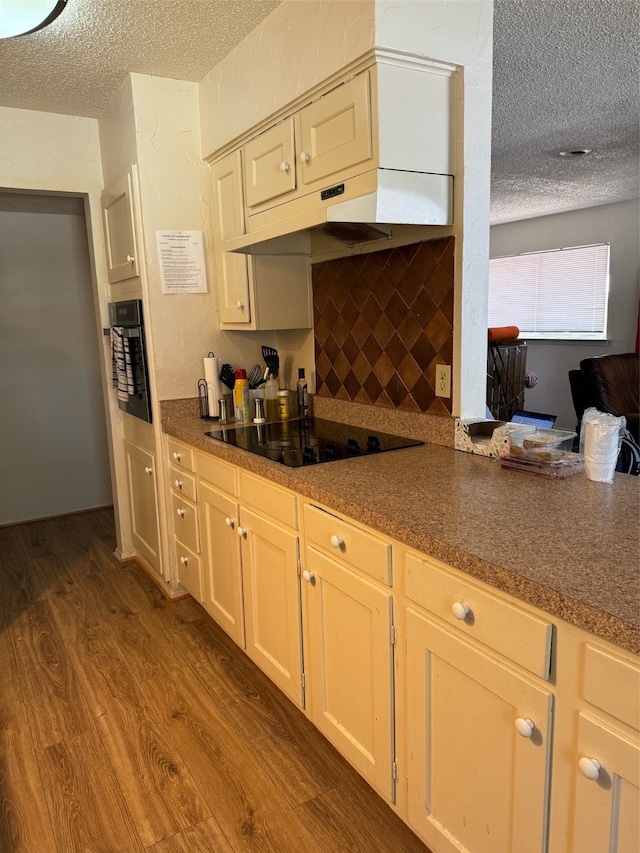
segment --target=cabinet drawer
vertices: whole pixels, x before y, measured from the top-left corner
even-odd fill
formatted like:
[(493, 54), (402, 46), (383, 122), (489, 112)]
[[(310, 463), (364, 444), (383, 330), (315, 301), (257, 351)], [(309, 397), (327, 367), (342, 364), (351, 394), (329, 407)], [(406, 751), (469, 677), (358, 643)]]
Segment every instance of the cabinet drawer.
[(211, 455), (198, 452), (197, 457), (198, 474), (200, 479), (205, 481), (216, 487), (233, 495), (237, 495), (237, 491), (236, 470), (234, 466), (222, 461)]
[(583, 699), (608, 714), (636, 729), (640, 729), (640, 668), (635, 664), (594, 645), (585, 642), (583, 649), (583, 675), (581, 689)]
[(524, 610), (514, 606), (495, 595), (476, 586), (436, 561), (407, 553), (404, 562), (404, 590), (408, 597), (437, 616), (445, 622), (542, 678), (548, 679), (550, 667), (552, 624)]
[(388, 585), (392, 583), (392, 555), (391, 544), (379, 537), (329, 513), (310, 505), (304, 505), (304, 525), (306, 540), (316, 545), (333, 556), (364, 573)]
[(180, 466), (190, 471), (195, 472), (195, 453), (194, 449), (173, 439), (168, 439), (168, 446), (169, 459), (172, 464)]
[(176, 538), (194, 552), (200, 552), (198, 525), (197, 509), (191, 502), (185, 499), (180, 495), (172, 494), (172, 500), (175, 529)]
[(176, 539), (176, 548), (178, 571), (178, 578), (183, 587), (192, 594), (199, 602), (203, 602), (201, 563), (200, 557)]
[(295, 529), (298, 527), (296, 495), (275, 485), (268, 481), (241, 471), (240, 476), (240, 494), (242, 502), (279, 521)]
[(197, 499), (196, 477), (176, 467), (170, 466), (170, 480), (172, 490), (183, 495), (195, 503)]

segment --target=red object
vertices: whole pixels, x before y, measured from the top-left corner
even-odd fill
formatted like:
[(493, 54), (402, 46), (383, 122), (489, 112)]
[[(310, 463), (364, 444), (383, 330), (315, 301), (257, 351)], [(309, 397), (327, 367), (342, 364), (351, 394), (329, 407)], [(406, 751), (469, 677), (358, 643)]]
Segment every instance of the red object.
[(493, 327), (488, 329), (489, 339), (491, 341), (496, 341), (515, 340), (519, 337), (520, 329), (516, 326), (506, 326), (502, 327)]
[(240, 368), (235, 370), (235, 379), (238, 380), (246, 379), (247, 378), (247, 374), (245, 369)]

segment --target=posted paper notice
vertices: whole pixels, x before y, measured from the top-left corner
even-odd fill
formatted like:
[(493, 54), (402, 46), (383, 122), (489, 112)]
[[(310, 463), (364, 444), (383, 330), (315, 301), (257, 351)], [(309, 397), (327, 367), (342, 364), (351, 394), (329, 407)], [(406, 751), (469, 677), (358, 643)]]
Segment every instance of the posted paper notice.
[(202, 231), (156, 231), (162, 287), (162, 292), (166, 294), (187, 293), (207, 293), (207, 286)]

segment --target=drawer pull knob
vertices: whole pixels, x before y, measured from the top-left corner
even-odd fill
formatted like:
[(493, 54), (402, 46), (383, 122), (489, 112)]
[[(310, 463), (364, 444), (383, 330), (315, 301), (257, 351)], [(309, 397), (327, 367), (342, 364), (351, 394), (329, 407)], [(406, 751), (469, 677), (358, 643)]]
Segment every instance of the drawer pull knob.
[(599, 778), (601, 767), (600, 763), (597, 759), (582, 756), (579, 760), (578, 764), (580, 770), (587, 779), (595, 781)]
[(225, 519), (225, 523), (229, 528), (233, 529), (235, 523), (234, 519), (230, 517), (226, 517)]
[(244, 303), (240, 300), (239, 299), (236, 303), (236, 308), (239, 310), (243, 310), (244, 308)]
[(247, 532), (246, 528), (244, 528), (240, 526), (237, 530), (238, 536), (241, 538), (245, 537)]
[(182, 565), (187, 566), (188, 562), (188, 558), (184, 556), (181, 556), (180, 561)]
[(469, 606), (465, 605), (460, 602), (454, 602), (452, 606), (452, 612), (456, 619), (463, 621), (468, 617), (471, 612)]
[(181, 456), (181, 454), (176, 451), (172, 454), (174, 460), (180, 462)]
[(145, 472), (147, 475), (151, 475), (153, 471), (153, 469), (149, 466), (145, 466)]
[(515, 722), (516, 727), (517, 731), (522, 737), (527, 738), (531, 737), (535, 729), (535, 724), (531, 719), (527, 718), (518, 717)]
[(305, 152), (301, 152), (299, 156), (299, 159), (302, 164), (307, 164), (310, 162), (311, 156), (309, 153)]
[(184, 518), (185, 516), (185, 510), (181, 508), (178, 508), (177, 510), (177, 514), (180, 518)]
[(130, 255), (127, 255), (127, 262), (129, 263), (133, 263), (135, 260), (134, 256)]
[(183, 482), (177, 479), (176, 479), (174, 483), (175, 487), (180, 490), (182, 490), (183, 486)]
[(313, 572), (306, 570), (304, 570), (302, 574), (303, 580), (308, 583), (313, 583), (315, 580), (315, 576)]
[(282, 173), (287, 173), (290, 169), (290, 165), (287, 161), (282, 161), (279, 168)]
[(333, 534), (330, 540), (332, 546), (337, 549), (341, 548), (344, 544), (344, 539), (340, 536)]

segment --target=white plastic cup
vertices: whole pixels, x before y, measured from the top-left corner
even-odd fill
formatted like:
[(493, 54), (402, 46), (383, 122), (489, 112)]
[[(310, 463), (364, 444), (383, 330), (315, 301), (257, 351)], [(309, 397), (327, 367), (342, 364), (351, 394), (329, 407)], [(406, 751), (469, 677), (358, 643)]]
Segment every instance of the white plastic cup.
[(589, 480), (597, 482), (612, 483), (614, 478), (614, 474), (617, 462), (617, 458), (612, 462), (601, 462), (590, 460), (586, 456), (584, 462), (586, 475)]

